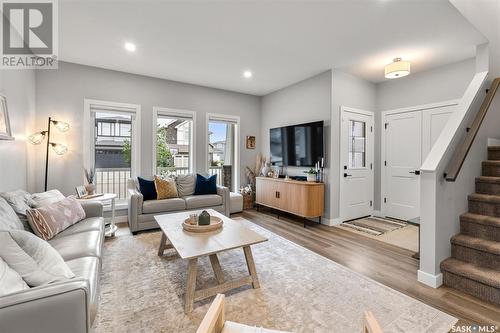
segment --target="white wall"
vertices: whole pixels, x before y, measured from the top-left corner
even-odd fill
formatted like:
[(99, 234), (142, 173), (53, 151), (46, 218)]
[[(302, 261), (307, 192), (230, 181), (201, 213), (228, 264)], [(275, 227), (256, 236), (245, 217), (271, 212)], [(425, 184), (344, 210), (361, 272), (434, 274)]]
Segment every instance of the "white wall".
[(402, 78), (385, 81), (377, 84), (377, 109), (382, 111), (438, 102), (459, 98), (462, 96), (475, 73), (475, 58), (471, 58), (466, 60), (410, 75)]
[[(326, 165), (325, 174), (326, 178), (325, 217), (333, 223), (339, 216), (339, 192), (340, 170), (339, 166), (340, 150), (339, 142), (340, 128), (340, 107), (345, 106), (374, 111), (376, 104), (376, 94), (375, 85), (352, 75), (339, 70), (332, 70), (317, 75), (267, 95), (263, 96), (261, 110), (261, 125), (262, 151), (265, 156), (269, 156), (269, 128), (320, 120), (325, 121), (325, 139)], [(288, 168), (289, 174), (294, 175), (303, 175), (304, 168)]]
[(35, 74), (33, 70), (2, 70), (0, 73), (0, 94), (5, 95), (7, 99), (12, 132), (15, 139), (14, 141), (8, 141), (0, 140), (0, 191), (8, 191), (17, 189), (32, 190), (32, 185), (33, 175), (30, 166), (28, 157), (33, 147), (28, 147), (26, 143), (26, 137), (31, 131), (35, 116)]
[[(270, 156), (269, 139), (269, 129), (271, 128), (302, 123), (323, 120), (325, 123), (325, 152), (329, 151), (330, 126), (331, 110), (331, 97), (332, 75), (330, 70), (294, 84), (262, 97), (261, 106), (261, 114), (260, 125), (261, 129), (260, 136), (262, 144), (262, 154), (269, 160)], [(298, 168), (288, 167), (288, 175), (306, 175), (302, 172), (307, 168)], [(325, 199), (325, 216), (330, 217), (330, 209), (329, 200)], [(329, 197), (329, 182), (326, 178), (326, 196)], [(327, 173), (331, 165), (327, 160), (325, 167)]]
[(492, 0), (476, 0), (472, 1), (468, 0), (449, 0), (469, 22), (487, 38), (489, 42), (489, 80), (495, 77), (500, 77), (500, 5), (500, 1)]
[[(39, 71), (36, 76), (36, 102), (37, 108), (36, 129), (43, 128), (49, 116), (69, 122), (72, 127), (67, 133), (55, 133), (54, 141), (65, 142), (70, 149), (69, 153), (61, 157), (51, 153), (49, 180), (49, 188), (57, 188), (66, 194), (74, 193), (74, 186), (83, 183), (83, 159), (82, 150), (83, 142), (82, 126), (84, 98), (137, 104), (141, 104), (141, 174), (149, 176), (152, 172), (152, 110), (154, 106), (191, 110), (197, 112), (197, 146), (196, 163), (198, 172), (206, 171), (207, 158), (204, 154), (206, 117), (206, 113), (219, 113), (240, 116), (243, 125), (240, 132), (241, 184), (247, 184), (243, 169), (247, 165), (254, 165), (255, 155), (261, 148), (258, 140), (256, 150), (246, 150), (245, 145), (245, 136), (250, 135), (259, 136), (260, 97), (177, 82), (69, 63), (59, 62), (59, 70), (49, 70)], [(39, 191), (43, 187), (43, 173), (39, 169), (36, 175), (36, 186)], [(34, 163), (41, 164), (44, 160), (43, 149), (38, 149)]]
[[(339, 218), (340, 194), (339, 190), (340, 176), (340, 132), (341, 128), (340, 121), (340, 107), (343, 106), (376, 112), (376, 85), (340, 70), (334, 70), (332, 74), (332, 101), (331, 120), (332, 124), (331, 139), (330, 159), (332, 167), (331, 174), (332, 191), (330, 200), (332, 208), (331, 217), (333, 219)], [(377, 174), (377, 160), (375, 157), (374, 169), (374, 173)], [(381, 190), (375, 186), (374, 190), (375, 194)], [(376, 128), (374, 128), (375, 133), (376, 135)]]

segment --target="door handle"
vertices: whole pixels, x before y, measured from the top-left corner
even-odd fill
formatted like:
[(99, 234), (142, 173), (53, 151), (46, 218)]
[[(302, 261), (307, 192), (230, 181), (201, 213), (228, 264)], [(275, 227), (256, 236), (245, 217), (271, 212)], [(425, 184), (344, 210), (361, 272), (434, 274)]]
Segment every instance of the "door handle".
[(345, 173), (344, 172), (344, 177), (351, 177), (352, 175)]
[(420, 175), (420, 170), (416, 170), (414, 171), (413, 171), (408, 172), (416, 175)]

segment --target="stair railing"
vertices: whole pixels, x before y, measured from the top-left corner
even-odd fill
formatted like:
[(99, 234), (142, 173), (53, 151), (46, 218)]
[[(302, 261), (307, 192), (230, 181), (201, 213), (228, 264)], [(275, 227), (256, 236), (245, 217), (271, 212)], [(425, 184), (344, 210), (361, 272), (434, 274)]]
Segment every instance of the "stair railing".
[(474, 119), (471, 126), (467, 130), (467, 134), (462, 145), (459, 145), (454, 152), (452, 157), (446, 169), (444, 176), (446, 181), (450, 182), (454, 182), (457, 178), (470, 149), (494, 98), (497, 91), (500, 85), (500, 78), (495, 78), (490, 86), (477, 114)]

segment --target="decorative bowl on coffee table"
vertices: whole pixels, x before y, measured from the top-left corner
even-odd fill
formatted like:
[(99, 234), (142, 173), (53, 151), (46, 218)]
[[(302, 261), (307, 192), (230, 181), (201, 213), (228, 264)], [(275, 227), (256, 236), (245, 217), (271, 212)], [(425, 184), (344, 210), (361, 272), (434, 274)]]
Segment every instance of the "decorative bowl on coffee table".
[(220, 218), (215, 216), (211, 216), (210, 219), (210, 224), (208, 225), (193, 225), (189, 223), (190, 219), (189, 218), (183, 221), (182, 224), (184, 230), (189, 232), (193, 232), (200, 233), (214, 231), (219, 229), (222, 228), (223, 224), (223, 220)]

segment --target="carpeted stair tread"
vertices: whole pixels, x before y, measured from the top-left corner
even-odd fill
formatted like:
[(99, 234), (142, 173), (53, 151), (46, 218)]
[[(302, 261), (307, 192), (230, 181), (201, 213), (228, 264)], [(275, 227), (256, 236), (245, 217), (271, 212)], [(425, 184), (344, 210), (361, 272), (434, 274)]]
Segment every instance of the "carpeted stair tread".
[(483, 166), (484, 165), (499, 166), (500, 166), (500, 161), (498, 160), (484, 160), (486, 161), (482, 161)]
[(496, 204), (500, 204), (500, 195), (482, 194), (479, 193), (469, 194), (468, 199), (470, 201), (478, 201), (483, 202)]
[(487, 183), (500, 184), (500, 177), (486, 176), (481, 176), (476, 178), (476, 183)]
[(461, 234), (457, 234), (450, 239), (452, 244), (474, 249), (479, 251), (486, 252), (496, 255), (500, 256), (500, 242), (493, 241)]
[(500, 218), (491, 216), (477, 214), (471, 213), (465, 213), (460, 216), (462, 221), (471, 222), (469, 223), (474, 223), (491, 226), (500, 228)]
[(452, 258), (448, 258), (441, 263), (441, 269), (443, 270), (462, 277), (473, 280), (497, 289), (500, 289), (500, 272), (498, 271), (481, 267), (459, 260)]

